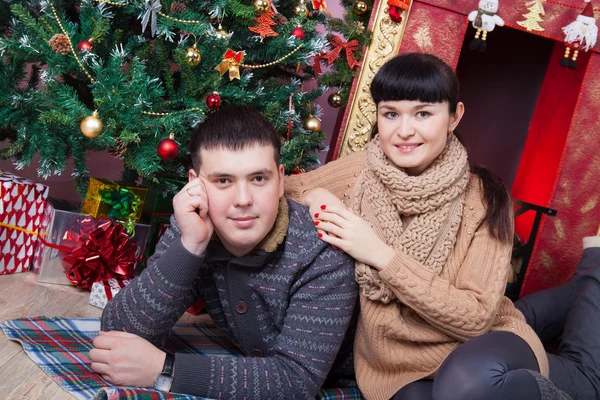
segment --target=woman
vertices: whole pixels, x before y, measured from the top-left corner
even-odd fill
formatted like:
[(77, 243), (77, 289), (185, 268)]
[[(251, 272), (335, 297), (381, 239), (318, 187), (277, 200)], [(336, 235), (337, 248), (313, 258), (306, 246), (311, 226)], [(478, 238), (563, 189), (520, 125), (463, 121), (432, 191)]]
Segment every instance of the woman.
[(464, 113), (464, 105), (458, 101), (458, 81), (451, 68), (435, 56), (423, 54), (406, 54), (390, 60), (378, 71), (371, 85), (371, 94), (377, 106), (377, 123), (374, 138), (365, 151), (341, 158), (314, 171), (290, 177), (285, 185), (287, 194), (309, 206), (321, 238), (356, 258), (356, 277), (361, 289), (361, 312), (355, 342), (355, 366), (359, 387), (367, 399), (539, 399), (549, 372), (548, 358), (538, 337), (509, 299), (504, 296), (512, 245), (512, 206), (509, 195), (500, 180), (488, 170), (473, 166), (464, 147), (454, 133)]

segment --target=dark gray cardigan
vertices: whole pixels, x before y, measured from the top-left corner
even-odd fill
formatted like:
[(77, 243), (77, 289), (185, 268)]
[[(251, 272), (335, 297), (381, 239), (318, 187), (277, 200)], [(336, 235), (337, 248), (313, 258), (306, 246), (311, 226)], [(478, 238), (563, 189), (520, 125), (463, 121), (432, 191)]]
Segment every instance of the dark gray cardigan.
[(328, 377), (333, 385), (351, 384), (353, 375), (352, 348), (355, 321), (353, 317), (358, 294), (354, 276), (354, 260), (320, 241), (307, 208), (288, 200), (289, 226), (282, 231), (281, 243), (274, 252), (256, 250), (243, 257), (234, 257), (217, 241), (212, 241), (203, 256), (198, 257), (188, 252), (181, 243), (179, 230), (173, 216), (171, 229), (165, 233), (145, 271), (115, 297), (105, 308), (102, 318), (102, 330), (122, 330), (142, 336), (156, 345), (161, 345), (176, 321), (198, 297), (202, 298), (212, 319), (241, 352), (242, 358), (178, 353), (175, 357), (175, 372), (172, 391), (211, 398), (282, 399), (313, 399)]

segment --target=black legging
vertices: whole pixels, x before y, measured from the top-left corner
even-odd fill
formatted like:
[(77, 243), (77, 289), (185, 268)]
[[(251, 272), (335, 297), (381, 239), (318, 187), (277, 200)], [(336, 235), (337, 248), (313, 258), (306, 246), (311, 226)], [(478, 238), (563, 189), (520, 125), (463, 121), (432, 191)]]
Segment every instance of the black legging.
[[(515, 305), (524, 315), (527, 322), (536, 332), (543, 342), (562, 338), (557, 354), (548, 354), (551, 382), (559, 389), (567, 393), (574, 400), (596, 400), (600, 398), (600, 247), (593, 247), (584, 250), (573, 281), (564, 285), (532, 294), (517, 301)], [(434, 381), (418, 381), (405, 386), (394, 395), (393, 400), (438, 400), (487, 399), (535, 400), (540, 399), (540, 392), (535, 378), (523, 369), (538, 371), (538, 363), (529, 345), (522, 338), (507, 332), (491, 332), (467, 341), (450, 354), (440, 367)]]
[(514, 334), (506, 332), (491, 332), (484, 335), (471, 339), (460, 346), (447, 357), (436, 374), (434, 381), (423, 380), (409, 384), (396, 393), (392, 400), (481, 400), (531, 400), (540, 398), (540, 392), (534, 377), (523, 369), (528, 369), (538, 371), (538, 363), (532, 350), (524, 340)]

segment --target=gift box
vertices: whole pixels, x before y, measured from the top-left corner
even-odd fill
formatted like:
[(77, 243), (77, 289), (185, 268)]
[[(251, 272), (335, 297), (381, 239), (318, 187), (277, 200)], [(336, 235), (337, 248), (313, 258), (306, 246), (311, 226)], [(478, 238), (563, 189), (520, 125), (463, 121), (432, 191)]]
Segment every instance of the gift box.
[[(84, 269), (83, 274), (96, 280), (119, 273), (116, 269), (120, 268), (117, 264), (122, 261), (118, 257), (125, 257), (134, 260), (132, 275), (137, 276), (149, 230), (149, 225), (139, 224), (134, 224), (134, 235), (132, 239), (136, 246), (132, 254), (122, 256), (123, 251), (133, 251), (124, 243), (129, 236), (124, 233), (121, 225), (113, 221), (102, 219), (98, 219), (79, 213), (60, 210), (48, 205), (43, 217), (47, 227), (45, 238), (46, 244), (41, 243), (36, 250), (33, 266), (33, 270), (40, 282), (67, 285), (75, 284), (81, 287), (90, 286), (94, 283), (88, 281), (77, 283), (78, 275), (69, 275), (74, 263), (80, 261), (77, 268)], [(116, 240), (102, 231), (92, 236), (93, 232), (102, 226), (111, 228), (113, 233), (118, 230), (123, 238)], [(109, 271), (99, 271), (94, 269), (105, 268)], [(111, 259), (114, 265), (105, 265)], [(98, 261), (103, 261), (104, 265), (99, 265)]]
[(49, 190), (47, 186), (17, 176), (5, 171), (0, 171), (0, 275), (27, 271), (30, 269), (42, 222), (42, 218), (46, 205), (45, 199), (47, 198)]
[(91, 178), (89, 183), (88, 188), (81, 212), (96, 218), (106, 217), (118, 220), (125, 220), (131, 218), (135, 221), (139, 221), (142, 215), (144, 203), (148, 193), (148, 189), (143, 187), (127, 186), (122, 186), (112, 181), (101, 179)]
[(108, 302), (117, 295), (120, 290), (130, 283), (131, 280), (127, 280), (109, 279), (110, 280), (99, 282), (95, 282), (92, 287), (89, 299), (89, 304), (99, 308), (104, 309)]

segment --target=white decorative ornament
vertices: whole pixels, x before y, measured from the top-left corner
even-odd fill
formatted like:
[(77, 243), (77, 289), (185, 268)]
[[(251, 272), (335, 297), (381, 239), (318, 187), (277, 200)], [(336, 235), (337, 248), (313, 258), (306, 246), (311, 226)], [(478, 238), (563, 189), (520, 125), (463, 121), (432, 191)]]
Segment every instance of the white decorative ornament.
[(576, 69), (577, 65), (576, 61), (580, 51), (586, 52), (596, 45), (598, 34), (598, 30), (591, 0), (585, 0), (586, 5), (580, 15), (578, 15), (575, 21), (562, 28), (565, 38), (565, 51), (563, 57), (560, 62), (561, 65), (570, 69)]
[(472, 22), (472, 26), (477, 30), (475, 37), (470, 44), (471, 49), (476, 50), (485, 51), (487, 47), (487, 33), (493, 31), (496, 26), (504, 26), (504, 20), (497, 14), (499, 7), (498, 0), (480, 0), (478, 6), (478, 10), (475, 10), (468, 14), (468, 20)]
[(146, 0), (145, 5), (145, 10), (142, 15), (142, 34), (146, 29), (149, 21), (150, 22), (151, 28), (151, 34), (153, 38), (156, 34), (157, 28), (157, 13), (159, 13), (162, 7), (160, 0)]

